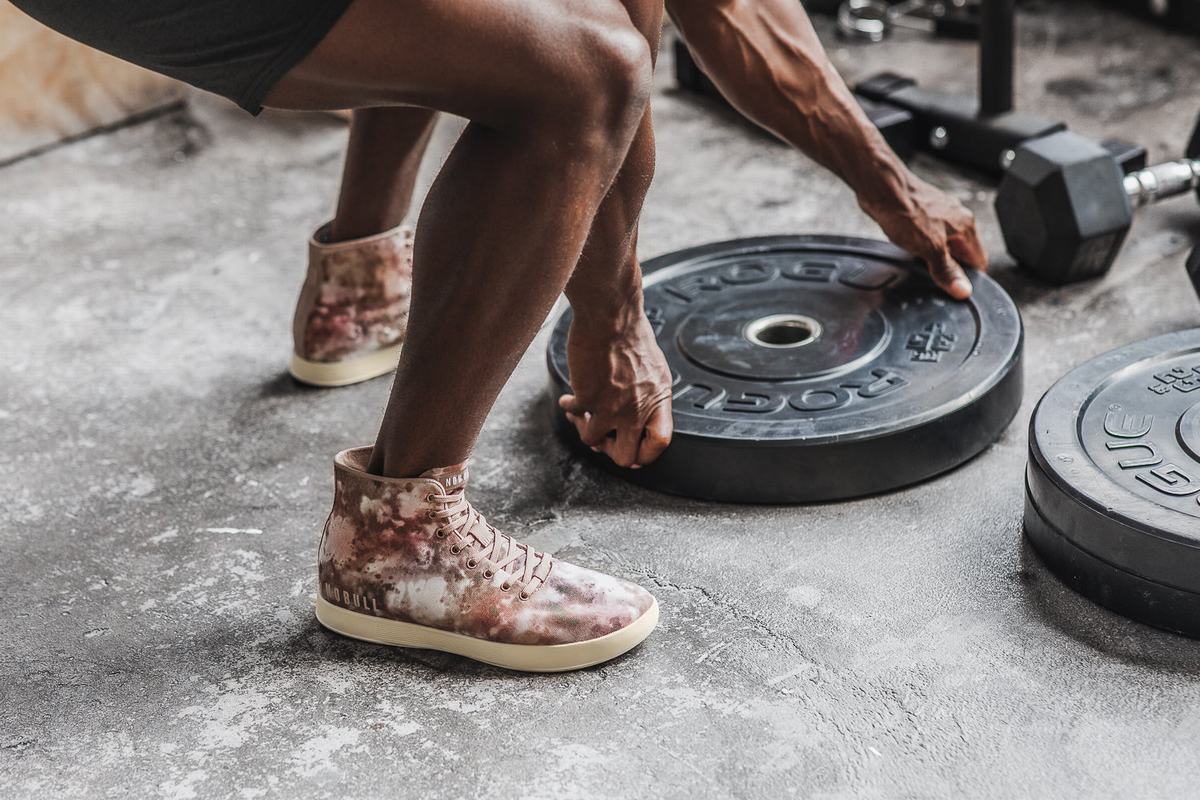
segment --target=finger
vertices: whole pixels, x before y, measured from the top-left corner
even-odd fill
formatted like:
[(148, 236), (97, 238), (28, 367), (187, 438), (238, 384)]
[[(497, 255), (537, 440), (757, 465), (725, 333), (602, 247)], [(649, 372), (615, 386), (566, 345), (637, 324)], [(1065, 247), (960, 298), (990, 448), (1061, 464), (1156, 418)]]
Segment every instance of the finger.
[(941, 250), (926, 259), (931, 276), (936, 284), (956, 300), (964, 300), (970, 297), (973, 289), (964, 271), (946, 250)]
[(603, 438), (602, 434), (598, 436), (593, 432), (596, 428), (592, 415), (589, 413), (575, 414), (577, 413), (567, 412), (566, 417), (575, 427), (578, 433), (580, 440), (587, 446), (595, 450), (600, 443), (598, 439)]
[(643, 437), (640, 443), (635, 464), (641, 466), (654, 462), (662, 453), (670, 443), (673, 430), (673, 424), (670, 403), (663, 403), (653, 412), (646, 425)]
[(951, 254), (961, 263), (980, 272), (986, 272), (988, 268), (988, 257), (973, 220), (969, 225), (954, 232), (949, 240)]
[(610, 458), (620, 467), (629, 468), (635, 465), (643, 429), (639, 424), (618, 429), (615, 440), (611, 440), (606, 450)]
[(586, 411), (576, 396), (571, 394), (563, 394), (558, 399), (558, 404), (561, 409), (567, 412), (577, 414), (581, 414)]
[(593, 451), (604, 455), (615, 461), (613, 456), (617, 443), (617, 431), (611, 430), (603, 437), (599, 445), (592, 448)]
[(574, 426), (581, 441), (595, 452), (598, 448), (594, 446), (586, 444), (585, 436), (588, 424), (588, 414), (580, 415), (570, 412), (565, 412), (566, 419)]
[(607, 452), (609, 435), (612, 430), (612, 426), (595, 415), (588, 414), (587, 422), (580, 436), (584, 443), (595, 450)]

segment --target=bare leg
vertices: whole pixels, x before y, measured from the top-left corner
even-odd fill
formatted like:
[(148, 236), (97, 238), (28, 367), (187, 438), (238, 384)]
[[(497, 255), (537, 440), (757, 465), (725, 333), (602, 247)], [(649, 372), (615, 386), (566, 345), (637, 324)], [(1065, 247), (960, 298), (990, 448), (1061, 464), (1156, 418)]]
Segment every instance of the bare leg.
[(646, 42), (619, 3), (593, 0), (416, 0), (400, 5), (385, 0), (357, 0), (319, 47), (275, 88), (270, 104), (295, 108), (412, 104), (438, 108), (471, 120), (429, 194), (419, 220), (412, 310), (405, 348), (369, 469), (375, 473), (402, 478), (467, 459), (494, 400), (576, 265), (598, 207), (611, 186), (643, 114), (649, 90), (650, 56)]
[(436, 111), (414, 107), (375, 107), (354, 111), (349, 143), (336, 214), (330, 230), (330, 241), (341, 241), (366, 237), (398, 226), (409, 213), (418, 171), (436, 121)]

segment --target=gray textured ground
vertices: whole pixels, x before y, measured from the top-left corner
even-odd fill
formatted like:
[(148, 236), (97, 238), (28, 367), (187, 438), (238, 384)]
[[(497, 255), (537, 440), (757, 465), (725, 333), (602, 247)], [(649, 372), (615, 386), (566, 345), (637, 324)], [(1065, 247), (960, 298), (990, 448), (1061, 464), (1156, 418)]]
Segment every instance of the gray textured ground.
[[(513, 531), (565, 557), (641, 581), (657, 592), (665, 612), (659, 632), (629, 658), (602, 668), (558, 677), (520, 677), (446, 657), (357, 645), (323, 633), (312, 619), (315, 538), (331, 497), (330, 455), (371, 438), (388, 381), (328, 393), (297, 388), (283, 372), (306, 232), (328, 215), (345, 135), (340, 122), (277, 114), (256, 122), (210, 99), (178, 114), (0, 169), (0, 598), (7, 622), (0, 644), (0, 796), (375, 797), (1194, 796), (1200, 732), (1200, 645), (1116, 618), (1065, 590), (1024, 546), (1020, 530), (1025, 421), (1037, 396), (1074, 362), (1120, 343), (1200, 323), (1180, 265), (1200, 226), (1188, 200), (1145, 212), (1113, 273), (1102, 282), (1057, 291), (1031, 285), (1000, 260), (995, 273), (1021, 303), (1028, 331), (1027, 402), (1007, 434), (983, 456), (937, 482), (873, 499), (808, 508), (717, 507), (643, 492), (575, 461), (552, 437), (542, 400), (544, 377), (539, 342), (502, 397), (477, 454), (477, 502)], [(643, 254), (738, 235), (783, 232), (877, 234), (844, 188), (810, 162), (674, 93), (664, 75), (657, 100), (661, 168), (644, 217)], [(1089, 134), (1123, 134), (1166, 156), (1179, 150), (1200, 102), (1196, 45), (1086, 5), (1062, 2), (1053, 14), (1024, 17), (1021, 99)], [(888, 66), (946, 86), (971, 88), (972, 48), (914, 40), (835, 52), (851, 78)], [(991, 252), (1002, 252), (986, 187), (924, 160), (916, 166), (977, 208)]]

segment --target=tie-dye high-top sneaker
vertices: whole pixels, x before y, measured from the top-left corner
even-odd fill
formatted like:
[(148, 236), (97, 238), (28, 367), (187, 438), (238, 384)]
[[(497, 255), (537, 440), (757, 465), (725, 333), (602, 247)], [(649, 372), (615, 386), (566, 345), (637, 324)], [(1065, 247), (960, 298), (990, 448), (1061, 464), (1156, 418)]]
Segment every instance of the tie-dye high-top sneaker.
[(290, 365), (291, 374), (301, 382), (328, 387), (357, 383), (390, 372), (396, 368), (408, 318), (411, 288), (413, 231), (403, 226), (366, 238), (328, 243), (329, 224), (325, 224), (310, 238), (308, 271), (296, 309), (293, 328), (294, 350)]
[(319, 549), (317, 617), (325, 627), (351, 637), (384, 644), (441, 650), (514, 670), (558, 671), (582, 668), (618, 657), (644, 640), (657, 624), (658, 606), (654, 596), (632, 583), (555, 559), (514, 540), (487, 523), (466, 498), (467, 470), (465, 465), (432, 470), (415, 479), (385, 479), (365, 472), (372, 448), (342, 451), (335, 459), (335, 500)]

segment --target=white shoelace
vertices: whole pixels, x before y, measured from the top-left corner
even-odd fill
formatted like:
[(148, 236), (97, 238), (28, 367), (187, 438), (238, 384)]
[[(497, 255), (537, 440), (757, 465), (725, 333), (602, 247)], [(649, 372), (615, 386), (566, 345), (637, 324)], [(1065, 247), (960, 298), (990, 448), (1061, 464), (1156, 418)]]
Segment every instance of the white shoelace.
[[(485, 563), (484, 576), (490, 578), (495, 572), (504, 570), (523, 558), (523, 567), (519, 575), (514, 574), (513, 578), (521, 588), (519, 599), (526, 600), (545, 583), (553, 563), (552, 557), (546, 553), (535, 551), (528, 546), (497, 530), (467, 501), (464, 491), (460, 490), (449, 494), (430, 493), (426, 500), (442, 505), (440, 509), (429, 511), (430, 518), (442, 521), (436, 532), (439, 539), (454, 534), (450, 552), (457, 554), (469, 550), (467, 567), (473, 569)], [(506, 581), (500, 588), (504, 591), (510, 591), (514, 584)]]

